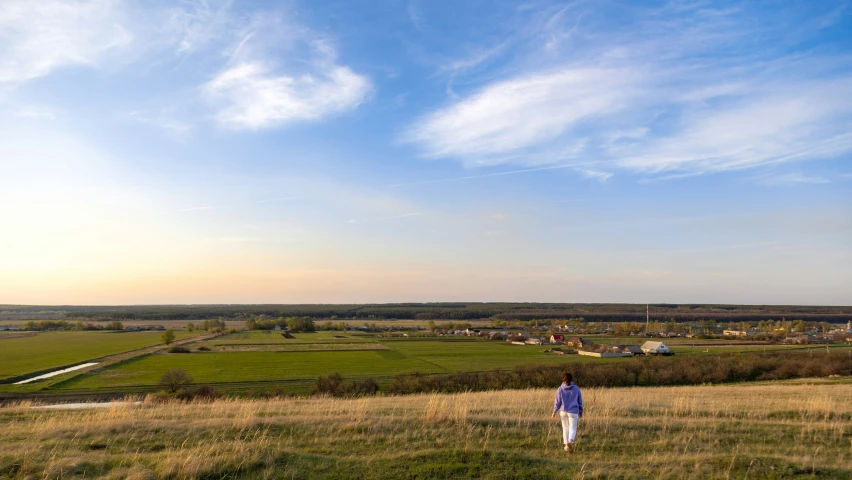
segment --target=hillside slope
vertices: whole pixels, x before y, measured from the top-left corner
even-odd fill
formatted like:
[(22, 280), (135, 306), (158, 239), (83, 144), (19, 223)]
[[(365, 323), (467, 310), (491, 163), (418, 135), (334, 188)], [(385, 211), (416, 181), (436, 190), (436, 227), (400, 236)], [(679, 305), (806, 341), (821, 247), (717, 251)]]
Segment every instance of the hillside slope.
[(851, 477), (852, 385), (846, 381), (815, 381), (665, 388), (585, 389), (587, 412), (581, 424), (577, 453), (570, 456), (562, 451), (559, 425), (549, 419), (553, 393), (549, 390), (504, 391), (450, 395), (425, 395), (344, 400), (326, 399), (222, 400), (210, 403), (158, 404), (83, 410), (34, 410), (21, 405), (0, 408), (0, 478), (365, 478), (793, 478), (797, 477), (842, 478)]

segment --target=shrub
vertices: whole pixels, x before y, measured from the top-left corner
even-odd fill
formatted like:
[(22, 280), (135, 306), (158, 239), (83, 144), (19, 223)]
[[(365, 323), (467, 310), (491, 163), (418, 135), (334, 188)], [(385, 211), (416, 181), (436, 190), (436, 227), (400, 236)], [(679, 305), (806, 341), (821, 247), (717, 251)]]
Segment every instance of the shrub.
[(190, 353), (189, 349), (183, 346), (182, 346), (174, 345), (176, 346), (172, 346), (166, 350), (169, 353)]
[(213, 387), (209, 385), (204, 384), (197, 387), (194, 392), (194, 395), (196, 398), (213, 399), (217, 398), (221, 396), (219, 392)]
[(367, 378), (360, 381), (345, 380), (338, 372), (330, 375), (318, 377), (316, 382), (312, 390), (312, 394), (321, 394), (342, 397), (352, 397), (370, 395), (374, 395), (380, 390), (377, 381), (372, 378)]
[(209, 347), (205, 346), (201, 346), (197, 348), (197, 351), (205, 351), (203, 352), (211, 351), (211, 349)]

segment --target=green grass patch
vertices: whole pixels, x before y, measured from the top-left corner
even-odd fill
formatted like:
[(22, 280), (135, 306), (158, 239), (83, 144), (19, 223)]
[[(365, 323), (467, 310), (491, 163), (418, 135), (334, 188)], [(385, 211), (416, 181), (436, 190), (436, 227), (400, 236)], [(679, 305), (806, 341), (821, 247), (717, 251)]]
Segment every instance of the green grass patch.
[(156, 354), (134, 360), (90, 374), (80, 375), (56, 387), (61, 389), (88, 390), (107, 389), (117, 387), (157, 385), (162, 374), (172, 368), (180, 368), (191, 374), (196, 383), (222, 383), (274, 381), (311, 378), (337, 372), (351, 378), (393, 375), (399, 373), (417, 371), (428, 373), (442, 372), (440, 368), (421, 360), (400, 355), (393, 358), (386, 357), (388, 351), (343, 351), (291, 352), (262, 352), (198, 353), (178, 355)]
[[(20, 336), (13, 338), (0, 338), (0, 380), (21, 376), (29, 373), (50, 370), (107, 356), (160, 344), (162, 332), (113, 332), (60, 331), (56, 332), (41, 332), (31, 336)], [(200, 334), (196, 332), (175, 331), (176, 338), (180, 339)]]

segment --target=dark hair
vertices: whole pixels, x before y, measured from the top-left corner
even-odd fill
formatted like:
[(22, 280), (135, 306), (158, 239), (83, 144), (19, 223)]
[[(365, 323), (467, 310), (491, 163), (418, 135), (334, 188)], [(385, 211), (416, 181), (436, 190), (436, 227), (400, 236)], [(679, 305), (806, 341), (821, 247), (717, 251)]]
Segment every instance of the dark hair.
[(571, 373), (565, 372), (564, 374), (563, 372), (562, 378), (565, 383), (571, 383), (573, 379), (573, 377)]

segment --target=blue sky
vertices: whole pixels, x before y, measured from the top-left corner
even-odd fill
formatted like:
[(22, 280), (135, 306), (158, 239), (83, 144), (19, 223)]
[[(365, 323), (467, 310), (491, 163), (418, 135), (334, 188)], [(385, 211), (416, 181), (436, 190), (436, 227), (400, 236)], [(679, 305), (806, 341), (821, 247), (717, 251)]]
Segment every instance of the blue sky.
[(510, 1), (260, 1), (4, 0), (0, 14), (0, 225), (0, 303), (207, 303), (457, 301), (678, 302), (852, 304), (852, 5), (847, 1), (704, 2)]

